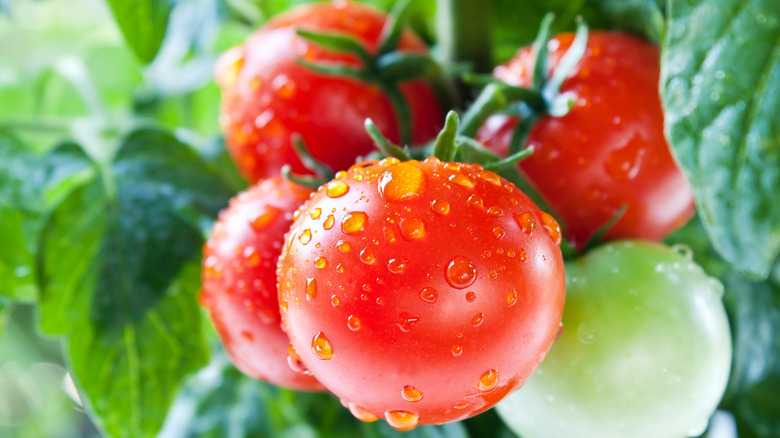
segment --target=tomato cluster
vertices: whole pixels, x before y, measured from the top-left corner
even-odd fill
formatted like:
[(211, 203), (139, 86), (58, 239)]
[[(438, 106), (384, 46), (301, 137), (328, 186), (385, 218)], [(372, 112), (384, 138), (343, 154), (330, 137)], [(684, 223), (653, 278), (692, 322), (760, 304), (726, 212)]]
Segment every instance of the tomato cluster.
[[(501, 157), (478, 164), (452, 160), (464, 143), (481, 148), (473, 139), (458, 139), (445, 127), (432, 150), (448, 150), (444, 157), (413, 160), (397, 147), (398, 156), (362, 161), (358, 158), (370, 152), (378, 135), (387, 144), (400, 139), (398, 108), (378, 83), (329, 75), (311, 66), (316, 60), (356, 67), (366, 60), (322, 48), (299, 33), (300, 29), (332, 32), (374, 53), (387, 35), (386, 16), (372, 9), (352, 3), (306, 5), (272, 21), (218, 62), (217, 79), (223, 90), (222, 121), (228, 147), (239, 169), (255, 185), (235, 198), (220, 217), (204, 250), (202, 304), (207, 308), (234, 364), (247, 375), (296, 390), (330, 390), (361, 421), (384, 419), (397, 430), (466, 419), (496, 405), (509, 426), (525, 437), (621, 436), (641, 429), (646, 436), (680, 436), (693, 430), (712, 413), (725, 387), (730, 359), (729, 332), (717, 284), (683, 255), (660, 245), (638, 241), (609, 244), (565, 263), (560, 247), (563, 237), (581, 251), (596, 237), (660, 240), (687, 220), (694, 210), (689, 186), (675, 164), (664, 137), (658, 90), (658, 49), (633, 37), (607, 32), (591, 33), (581, 57), (538, 115), (526, 142), (535, 152), (517, 167), (552, 209), (545, 213), (512, 183), (487, 168)], [(420, 79), (408, 79), (399, 85), (412, 116), (412, 142), (418, 146), (433, 138), (445, 122), (431, 85)], [(507, 155), (518, 124), (517, 111), (487, 119), (475, 137), (487, 145), (480, 156)], [(524, 47), (515, 58), (495, 70), (495, 79), (511, 86), (532, 87), (538, 54)], [(277, 177), (284, 164), (301, 173), (312, 157), (338, 172), (315, 191)], [(577, 40), (566, 33), (549, 40), (548, 75), (554, 76), (564, 55)], [(410, 31), (402, 34), (396, 50), (426, 53), (427, 49)], [(291, 134), (299, 134), (312, 155), (300, 160), (292, 145)], [(552, 98), (575, 96), (563, 115), (551, 110)], [(672, 412), (676, 419), (658, 427), (653, 419)], [(375, 122), (374, 140), (362, 129), (366, 118)], [(561, 410), (572, 412), (562, 421)]]

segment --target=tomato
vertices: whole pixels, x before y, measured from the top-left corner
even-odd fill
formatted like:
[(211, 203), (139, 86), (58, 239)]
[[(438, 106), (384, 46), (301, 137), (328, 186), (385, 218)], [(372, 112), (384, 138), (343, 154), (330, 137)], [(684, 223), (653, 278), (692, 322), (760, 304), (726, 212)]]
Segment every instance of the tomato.
[(566, 263), (567, 293), (562, 336), (555, 342), (546, 359), (520, 390), (506, 398), (497, 408), (500, 415), (513, 430), (524, 438), (595, 437), (675, 438), (701, 435), (724, 392), (729, 375), (732, 354), (729, 325), (722, 301), (723, 287), (718, 281), (709, 277), (686, 255), (656, 243), (623, 241), (598, 247), (581, 259)]
[[(574, 103), (568, 113), (560, 117), (546, 116), (541, 118), (531, 130), (527, 144), (536, 150), (531, 157), (521, 162), (519, 168), (549, 203), (562, 222), (567, 239), (580, 249), (626, 205), (626, 213), (605, 233), (604, 238), (637, 238), (658, 241), (683, 224), (694, 214), (692, 190), (673, 158), (664, 136), (664, 123), (659, 94), (660, 54), (655, 46), (631, 36), (612, 32), (590, 32), (584, 54), (562, 85), (561, 93), (574, 95)], [(525, 47), (507, 63), (494, 69), (494, 77), (512, 85), (530, 87), (535, 54), (530, 47)], [(493, 116), (481, 128), (477, 138), (499, 154), (506, 153), (517, 119), (505, 116)], [(562, 34), (549, 41), (549, 68), (554, 69), (572, 42), (574, 34)]]
[(276, 265), (281, 249), (284, 235), (291, 224), (293, 212), (309, 197), (311, 190), (282, 179), (270, 179), (261, 182), (232, 199), (228, 208), (222, 211), (204, 248), (201, 302), (208, 310), (225, 348), (237, 368), (247, 375), (278, 385), (301, 390), (322, 390), (321, 386), (313, 377), (293, 371), (288, 364), (288, 338), (281, 328), (276, 283)]
[(392, 427), (406, 431), (418, 424), (437, 424), (466, 418), (488, 409), (527, 378), (543, 358), (559, 329), (565, 291), (565, 282), (558, 224), (511, 184), (477, 165), (445, 163), (435, 158), (403, 162), (392, 158), (355, 165), (324, 186), (304, 205), (287, 236), (278, 271), (283, 324), (299, 357), (313, 375), (362, 421), (384, 417)]
[[(345, 169), (355, 162), (356, 157), (370, 152), (375, 148), (364, 128), (365, 118), (371, 118), (382, 133), (395, 142), (399, 141), (399, 126), (392, 104), (380, 87), (351, 78), (328, 75), (314, 71), (300, 64), (299, 59), (314, 63), (340, 63), (358, 67), (362, 65), (355, 56), (328, 51), (296, 34), (296, 29), (345, 34), (356, 38), (371, 52), (377, 51), (386, 15), (370, 7), (353, 2), (330, 2), (302, 6), (273, 19), (247, 39), (244, 45), (232, 49), (222, 55), (217, 64), (216, 79), (222, 90), (221, 123), (228, 149), (242, 174), (251, 181), (278, 175), (283, 164), (290, 164), (295, 173), (308, 173), (294, 152), (290, 140), (291, 134), (299, 133), (315, 158), (329, 165), (335, 170)], [(444, 114), (431, 87), (421, 79), (401, 83), (400, 88), (410, 108), (412, 123), (412, 140), (416, 144), (432, 139), (443, 125)], [(428, 53), (425, 44), (410, 31), (402, 34), (398, 49), (405, 52)]]

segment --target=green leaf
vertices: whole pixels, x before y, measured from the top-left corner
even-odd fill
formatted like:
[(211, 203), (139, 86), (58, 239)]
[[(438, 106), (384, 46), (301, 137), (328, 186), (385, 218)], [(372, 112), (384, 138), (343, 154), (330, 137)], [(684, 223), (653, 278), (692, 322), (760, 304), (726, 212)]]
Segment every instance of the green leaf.
[(66, 348), (73, 373), (96, 424), (109, 436), (155, 436), (184, 377), (204, 364), (207, 354), (203, 339), (196, 293), (199, 288), (199, 261), (202, 233), (231, 194), (231, 190), (194, 151), (167, 134), (141, 129), (131, 134), (121, 145), (113, 162), (102, 168), (99, 175), (71, 192), (52, 214), (44, 232), (38, 257), (40, 284), (40, 324), (45, 333), (66, 335)]
[(79, 180), (82, 176), (89, 173), (89, 165), (86, 157), (78, 146), (71, 144), (64, 144), (44, 156), (31, 152), (21, 143), (14, 138), (0, 132), (0, 240), (3, 244), (3, 248), (0, 252), (0, 295), (23, 301), (33, 301), (36, 297), (34, 255), (43, 223), (43, 218), (48, 209), (55, 205)]
[(665, 23), (661, 0), (587, 0), (587, 5), (598, 10), (599, 16), (609, 27), (616, 28), (645, 38), (657, 44), (661, 43)]
[(780, 399), (777, 395), (780, 384), (780, 288), (774, 287), (768, 283), (752, 283), (734, 273), (730, 273), (724, 281), (726, 291), (724, 300), (730, 317), (734, 347), (734, 356), (730, 380), (723, 406), (730, 410), (736, 418), (740, 437), (769, 438), (780, 436)]
[(128, 45), (132, 48), (141, 61), (148, 63), (154, 59), (160, 48), (166, 33), (169, 19), (173, 6), (171, 0), (107, 0), (108, 3)]
[(662, 97), (665, 110), (667, 134), (677, 159), (692, 185), (703, 224), (717, 251), (737, 270), (754, 279), (765, 279), (780, 251), (780, 208), (776, 192), (780, 183), (780, 96), (780, 3), (775, 0), (720, 0), (715, 3), (691, 0), (670, 0), (669, 5), (669, 21), (662, 53)]

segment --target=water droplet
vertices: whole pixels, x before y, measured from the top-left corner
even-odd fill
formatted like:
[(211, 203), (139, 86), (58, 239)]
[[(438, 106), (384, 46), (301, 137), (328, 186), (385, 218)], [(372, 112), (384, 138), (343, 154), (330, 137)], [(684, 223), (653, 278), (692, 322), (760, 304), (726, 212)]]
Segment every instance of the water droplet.
[(536, 221), (533, 216), (530, 212), (526, 212), (520, 215), (514, 215), (515, 220), (526, 235), (531, 235), (534, 230), (536, 226)]
[(478, 313), (473, 317), (471, 322), (472, 326), (477, 327), (481, 325), (484, 319), (484, 317), (483, 313)]
[(320, 256), (315, 259), (314, 264), (316, 268), (320, 269), (324, 269), (327, 265), (327, 260), (324, 256)]
[(395, 234), (395, 233), (392, 228), (388, 227), (384, 227), (383, 231), (385, 242), (385, 244), (391, 244), (397, 241)]
[(675, 244), (671, 246), (671, 249), (679, 254), (689, 261), (693, 260), (693, 252), (691, 248), (686, 245), (682, 244)]
[(354, 417), (359, 420), (365, 422), (372, 422), (378, 420), (378, 416), (357, 405), (354, 403), (349, 403), (347, 407)]
[(310, 214), (311, 218), (315, 220), (319, 218), (320, 216), (322, 211), (321, 208), (317, 207), (318, 208), (313, 209)]
[(323, 224), (323, 226), (324, 230), (328, 230), (332, 228), (334, 224), (335, 220), (333, 215), (331, 213), (326, 219)]
[(578, 326), (577, 331), (577, 336), (579, 340), (582, 344), (589, 345), (594, 343), (598, 341), (598, 333), (596, 328), (592, 327), (585, 323), (583, 323)]
[(354, 315), (350, 315), (347, 320), (347, 324), (350, 330), (355, 331), (357, 331), (361, 329), (361, 321)]
[(361, 261), (366, 264), (369, 265), (373, 264), (375, 262), (375, 258), (373, 254), (367, 246), (366, 248), (365, 248), (361, 251), (359, 256)]
[(438, 297), (438, 292), (432, 287), (424, 287), (420, 293), (420, 298), (424, 301), (430, 303), (435, 303)]
[(348, 192), (350, 187), (344, 182), (340, 180), (336, 180), (329, 182), (326, 186), (326, 195), (331, 198), (335, 198), (343, 196)]
[(364, 212), (358, 211), (353, 212), (347, 212), (343, 218), (341, 222), (341, 229), (344, 233), (349, 234), (356, 234), (365, 231), (365, 227), (368, 221), (368, 215)]
[(637, 176), (640, 170), (643, 157), (645, 153), (645, 149), (637, 146), (631, 142), (626, 146), (610, 153), (604, 163), (604, 167), (607, 173), (616, 181), (632, 180)]
[(457, 410), (461, 410), (465, 409), (469, 406), (467, 402), (466, 404), (465, 402), (463, 403), (459, 403), (454, 405), (453, 408)]
[(518, 296), (517, 290), (511, 289), (507, 296), (507, 303), (508, 307), (510, 307), (516, 304)]
[(454, 183), (464, 187), (471, 188), (475, 185), (474, 181), (462, 174), (458, 173), (449, 176), (448, 180)]
[(490, 369), (481, 376), (479, 380), (478, 386), (479, 390), (483, 392), (487, 392), (493, 390), (497, 385), (499, 376), (498, 371), (494, 369)]
[(381, 195), (389, 202), (410, 200), (418, 197), (423, 193), (425, 185), (425, 180), (423, 172), (412, 162), (400, 162), (385, 169), (378, 179), (378, 188)]
[(388, 424), (393, 428), (400, 431), (408, 431), (414, 429), (418, 423), (419, 418), (416, 414), (409, 412), (397, 410), (385, 412), (385, 418)]
[(402, 388), (401, 394), (403, 399), (409, 402), (419, 402), (423, 397), (423, 393), (418, 390), (412, 386), (407, 385)]
[(308, 244), (311, 240), (312, 235), (310, 229), (305, 229), (299, 234), (298, 239), (300, 243), (304, 245)]
[(337, 242), (337, 247), (339, 251), (345, 254), (349, 252), (350, 252), (351, 248), (350, 242), (346, 242), (342, 240), (341, 240)]
[(392, 273), (396, 274), (400, 274), (404, 273), (407, 265), (407, 261), (403, 258), (399, 257), (397, 258), (391, 258), (388, 262), (388, 270)]
[(251, 227), (256, 231), (263, 231), (280, 216), (282, 212), (277, 208), (272, 206), (268, 206), (265, 211), (254, 218), (250, 223)]
[(331, 299), (331, 303), (334, 308), (340, 305), (340, 300), (338, 296), (336, 295), (332, 295)]
[(454, 357), (458, 357), (462, 355), (463, 351), (462, 346), (461, 346), (457, 344), (455, 345), (453, 345), (451, 349), (451, 352)]
[(344, 266), (340, 263), (338, 265), (337, 263), (336, 269), (337, 273), (342, 274), (343, 274), (345, 270)]
[(242, 337), (246, 340), (250, 342), (252, 342), (254, 338), (251, 332), (247, 331), (242, 331), (241, 334)]
[(411, 325), (419, 321), (419, 318), (412, 315), (406, 312), (401, 312), (399, 315), (400, 319), (397, 325), (404, 333), (411, 331)]
[(402, 219), (399, 225), (400, 225), (402, 236), (405, 240), (417, 240), (421, 239), (425, 237), (425, 228), (424, 223), (419, 219), (414, 217)]
[(306, 290), (307, 298), (310, 302), (312, 300), (316, 297), (317, 287), (317, 282), (315, 278), (311, 277), (306, 279)]
[(475, 292), (471, 291), (470, 291), (466, 293), (465, 297), (468, 302), (473, 302), (477, 299), (477, 295)]
[(323, 360), (330, 360), (333, 356), (333, 351), (332, 347), (330, 343), (325, 336), (323, 332), (319, 332), (313, 337), (311, 347), (312, 351), (317, 358)]
[(482, 198), (475, 194), (472, 194), (467, 200), (467, 204), (470, 206), (483, 210), (484, 208), (483, 202)]
[(291, 369), (296, 372), (304, 374), (309, 374), (309, 372), (305, 365), (302, 362), (300, 358), (294, 350), (292, 344), (289, 344), (287, 351), (287, 362)]
[(505, 235), (505, 230), (500, 226), (495, 226), (492, 231), (496, 238), (500, 239), (504, 237)]
[(473, 262), (467, 258), (462, 256), (455, 256), (449, 263), (446, 269), (446, 280), (451, 286), (457, 289), (463, 289), (473, 284), (477, 276), (477, 269)]
[(273, 89), (277, 91), (278, 96), (284, 99), (288, 99), (292, 98), (295, 94), (296, 90), (296, 86), (295, 82), (285, 75), (281, 74), (274, 78), (272, 85)]
[(501, 181), (499, 176), (495, 173), (490, 171), (483, 171), (478, 174), (479, 178), (487, 182), (496, 186), (500, 186), (501, 185)]
[(448, 214), (450, 210), (450, 205), (448, 201), (440, 199), (431, 201), (431, 210), (435, 213), (443, 216)]
[(498, 206), (492, 206), (487, 209), (487, 214), (493, 217), (499, 217), (503, 216), (504, 212), (502, 208)]
[(550, 215), (543, 211), (541, 211), (540, 214), (542, 225), (557, 246), (560, 246), (562, 239), (561, 228), (557, 221)]
[(261, 261), (261, 257), (258, 251), (253, 247), (250, 246), (245, 249), (243, 254), (246, 260), (247, 267), (257, 267)]

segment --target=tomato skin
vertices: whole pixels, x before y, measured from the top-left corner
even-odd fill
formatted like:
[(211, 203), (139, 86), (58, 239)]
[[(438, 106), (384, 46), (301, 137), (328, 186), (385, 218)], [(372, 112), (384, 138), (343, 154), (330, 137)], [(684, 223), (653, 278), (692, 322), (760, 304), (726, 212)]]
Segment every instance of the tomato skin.
[(543, 358), (558, 331), (565, 291), (559, 229), (553, 218), (543, 213), (513, 185), (476, 165), (443, 163), (434, 158), (400, 163), (393, 158), (356, 165), (319, 190), (302, 208), (287, 237), (278, 270), (283, 325), (305, 366), (360, 419), (385, 418), (391, 426), (402, 429), (419, 424), (437, 424), (466, 418), (488, 409), (509, 392), (521, 385)]
[[(245, 44), (230, 50), (221, 56), (216, 66), (216, 79), (222, 90), (221, 123), (228, 149), (242, 174), (251, 182), (280, 174), (281, 165), (290, 164), (295, 173), (308, 173), (291, 147), (290, 134), (299, 133), (307, 144), (312, 156), (338, 170), (347, 168), (355, 162), (356, 157), (371, 152), (375, 147), (364, 129), (365, 118), (371, 118), (381, 132), (394, 142), (399, 142), (399, 126), (391, 102), (379, 87), (350, 78), (321, 74), (299, 64), (298, 59), (314, 63), (342, 63), (360, 68), (361, 64), (353, 55), (336, 54), (325, 50), (295, 33), (297, 29), (348, 34), (360, 41), (371, 53), (377, 50), (386, 15), (370, 7), (352, 2), (328, 2), (301, 6), (273, 19), (249, 37)], [(410, 107), (412, 123), (412, 141), (417, 144), (433, 139), (443, 125), (444, 114), (431, 87), (421, 79), (402, 83), (400, 88)], [(427, 53), (426, 45), (411, 32), (404, 32), (399, 44), (399, 51)]]
[[(519, 167), (548, 202), (561, 220), (568, 240), (579, 249), (625, 205), (626, 212), (605, 235), (605, 239), (634, 238), (658, 241), (686, 222), (694, 213), (693, 195), (689, 184), (677, 166), (664, 136), (663, 114), (659, 94), (660, 54), (656, 47), (632, 36), (611, 32), (590, 32), (585, 53), (561, 87), (561, 93), (572, 93), (577, 97), (573, 106), (563, 117), (544, 116), (532, 129), (528, 142), (535, 150), (531, 157), (521, 162)], [(524, 47), (510, 61), (494, 70), (495, 77), (511, 85), (531, 86), (534, 56), (530, 47)], [(500, 154), (505, 154), (518, 119), (495, 115), (485, 123), (478, 134), (478, 139)], [(566, 33), (549, 40), (550, 69), (555, 67), (572, 42), (574, 35)]]
[(556, 341), (545, 360), (522, 389), (511, 395), (497, 406), (498, 413), (514, 431), (525, 438), (616, 438), (629, 436), (639, 438), (675, 438), (700, 435), (721, 399), (728, 381), (732, 355), (730, 330), (722, 299), (724, 287), (683, 254), (658, 244), (638, 241), (621, 241), (597, 247), (582, 258), (566, 264), (567, 294), (562, 336)]
[(204, 249), (201, 302), (208, 310), (225, 348), (237, 368), (247, 375), (274, 384), (300, 390), (323, 390), (322, 386), (312, 376), (292, 371), (287, 361), (289, 340), (281, 328), (276, 283), (276, 264), (281, 250), (284, 233), (288, 230), (294, 211), (312, 194), (309, 189), (279, 178), (263, 181), (236, 196), (222, 212)]

